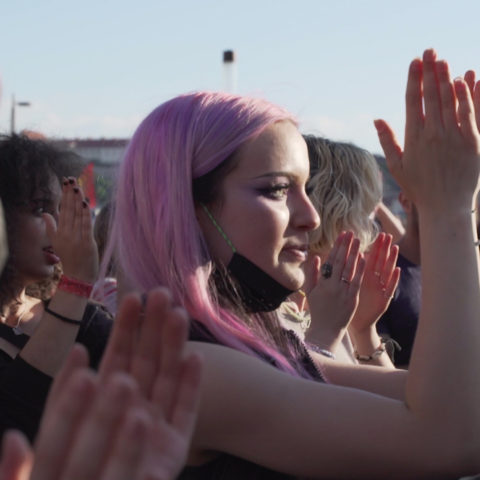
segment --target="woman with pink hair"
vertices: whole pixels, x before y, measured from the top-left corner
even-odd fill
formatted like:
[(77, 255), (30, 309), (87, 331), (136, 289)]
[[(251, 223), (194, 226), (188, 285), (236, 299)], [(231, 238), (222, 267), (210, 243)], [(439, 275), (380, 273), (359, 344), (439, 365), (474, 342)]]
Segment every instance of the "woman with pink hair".
[[(163, 284), (171, 290), (174, 301), (185, 307), (192, 320), (189, 349), (204, 356), (204, 375), (198, 420), (187, 467), (179, 478), (440, 478), (447, 478), (479, 472), (480, 385), (475, 366), (480, 363), (480, 277), (471, 210), (480, 172), (480, 140), (471, 97), (464, 81), (451, 82), (446, 62), (437, 60), (434, 50), (426, 50), (423, 58), (412, 61), (407, 84), (407, 127), (404, 153), (385, 121), (375, 123), (395, 177), (418, 204), (422, 234), (423, 308), (410, 371), (337, 364), (334, 385), (314, 364), (311, 353), (296, 336), (280, 328), (276, 311), (284, 299), (303, 284), (309, 234), (320, 221), (305, 192), (309, 169), (307, 148), (290, 114), (262, 100), (214, 93), (197, 93), (178, 97), (158, 107), (142, 122), (131, 140), (119, 175), (110, 251), (128, 284), (142, 292)], [(357, 289), (362, 277), (363, 261), (350, 253), (354, 239), (346, 234), (328, 266), (322, 269), (323, 280)], [(480, 87), (474, 96), (480, 118)]]

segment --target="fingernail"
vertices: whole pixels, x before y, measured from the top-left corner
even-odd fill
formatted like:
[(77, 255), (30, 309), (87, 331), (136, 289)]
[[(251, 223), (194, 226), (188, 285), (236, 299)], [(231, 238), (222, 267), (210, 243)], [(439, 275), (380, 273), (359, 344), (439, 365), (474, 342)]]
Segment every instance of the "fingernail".
[(63, 180), (63, 185), (66, 186), (69, 184), (68, 180), (64, 179), (66, 180)]
[(79, 188), (78, 187), (74, 187), (73, 190), (75, 193), (79, 193)]
[(72, 186), (74, 184), (74, 180), (71, 178), (69, 178), (68, 181)]
[(87, 208), (88, 207), (88, 203), (84, 200), (82, 202), (83, 208)]

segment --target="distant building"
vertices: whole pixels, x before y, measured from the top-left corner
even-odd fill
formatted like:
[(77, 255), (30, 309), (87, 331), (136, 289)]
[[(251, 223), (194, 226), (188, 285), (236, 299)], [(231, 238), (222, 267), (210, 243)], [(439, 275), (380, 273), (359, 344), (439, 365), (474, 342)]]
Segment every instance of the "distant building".
[(115, 166), (120, 162), (122, 158), (129, 140), (130, 139), (108, 139), (102, 138), (100, 139), (62, 139), (54, 140), (54, 143), (60, 148), (72, 150), (83, 158), (88, 162), (93, 161), (95, 165), (110, 166)]
[(129, 139), (53, 139), (52, 142), (60, 149), (72, 151), (81, 157), (90, 168), (86, 169), (84, 173), (90, 173), (84, 177), (84, 190), (91, 192), (89, 195), (95, 198), (94, 203), (98, 209), (111, 198), (117, 167), (121, 161), (125, 152)]

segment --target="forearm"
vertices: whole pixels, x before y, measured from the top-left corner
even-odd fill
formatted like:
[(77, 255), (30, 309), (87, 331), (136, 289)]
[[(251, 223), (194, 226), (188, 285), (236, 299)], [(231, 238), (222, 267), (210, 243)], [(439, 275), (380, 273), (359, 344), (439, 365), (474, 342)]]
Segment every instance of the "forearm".
[(312, 324), (309, 329), (305, 333), (305, 342), (308, 344), (314, 345), (320, 348), (325, 349), (335, 354), (336, 354), (346, 333), (346, 328), (342, 328), (337, 330), (327, 329), (328, 325), (323, 326), (320, 322), (316, 321), (317, 325)]
[(58, 314), (77, 322), (73, 323), (66, 322), (46, 312), (45, 311), (38, 327), (20, 354), (25, 361), (42, 372), (53, 377), (64, 362), (74, 343), (78, 333), (87, 302), (87, 298), (62, 291), (57, 291), (53, 297), (49, 304), (49, 309)]
[(383, 231), (392, 235), (393, 239), (393, 243), (397, 243), (405, 233), (405, 229), (401, 222), (386, 206), (382, 201), (378, 206), (375, 212), (375, 216), (380, 223)]
[(477, 404), (480, 399), (480, 384), (477, 370), (474, 366), (480, 364), (480, 283), (478, 263), (478, 249), (474, 244), (476, 237), (474, 220), (469, 207), (455, 210), (443, 209), (437, 213), (420, 212), (420, 227), (422, 270), (422, 305), (414, 350), (412, 356), (406, 391), (408, 406), (433, 420), (438, 418), (447, 419), (455, 426), (460, 422), (464, 425), (471, 425), (474, 431), (480, 427), (480, 411)]

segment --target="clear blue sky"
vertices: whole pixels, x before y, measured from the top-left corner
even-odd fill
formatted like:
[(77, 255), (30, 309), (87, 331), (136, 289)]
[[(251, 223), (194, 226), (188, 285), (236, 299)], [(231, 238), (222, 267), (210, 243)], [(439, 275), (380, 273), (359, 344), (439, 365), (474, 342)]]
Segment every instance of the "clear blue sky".
[(8, 132), (12, 92), (20, 100), (32, 101), (31, 107), (17, 108), (17, 130), (28, 128), (58, 137), (128, 137), (143, 117), (158, 104), (180, 93), (201, 89), (214, 90), (223, 88), (221, 58), (223, 49), (235, 49), (237, 56), (237, 93), (263, 96), (286, 107), (298, 116), (302, 130), (356, 143), (373, 151), (380, 151), (371, 120), (379, 117), (388, 119), (402, 137), (404, 82), (409, 61), (428, 47), (436, 47), (440, 57), (448, 59), (455, 75), (463, 74), (466, 69), (473, 68), (480, 72), (480, 0), (380, 0), (171, 0), (114, 0), (16, 0), (2, 2), (0, 17), (0, 72), (3, 88), (0, 110), (0, 130)]

